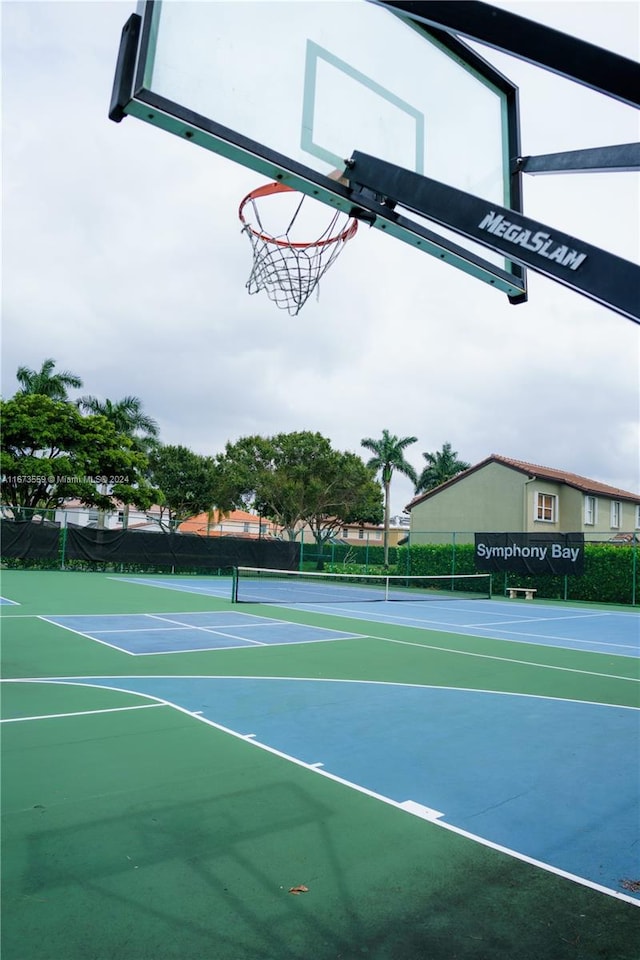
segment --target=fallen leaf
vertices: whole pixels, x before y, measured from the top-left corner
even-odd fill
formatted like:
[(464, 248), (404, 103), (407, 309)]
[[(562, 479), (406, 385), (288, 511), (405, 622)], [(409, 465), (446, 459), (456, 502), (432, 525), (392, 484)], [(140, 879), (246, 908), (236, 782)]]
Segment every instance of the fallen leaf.
[(304, 885), (299, 885), (289, 889), (289, 892), (296, 895), (308, 892), (308, 887)]
[(620, 881), (620, 885), (624, 888), (632, 892), (640, 892), (640, 880), (624, 879)]

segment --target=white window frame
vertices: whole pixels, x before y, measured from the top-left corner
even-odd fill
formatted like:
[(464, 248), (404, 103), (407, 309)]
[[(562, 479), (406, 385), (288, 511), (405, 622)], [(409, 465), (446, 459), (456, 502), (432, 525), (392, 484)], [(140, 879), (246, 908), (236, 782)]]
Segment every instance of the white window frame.
[[(542, 492), (538, 491), (536, 495), (536, 510), (535, 519), (537, 522), (550, 523), (556, 523), (558, 515), (558, 495), (546, 492)], [(552, 502), (551, 518), (543, 517), (545, 503), (545, 498), (549, 498)]]
[(610, 525), (612, 529), (619, 529), (621, 521), (621, 501), (611, 500), (610, 515)]
[[(598, 501), (596, 497), (591, 495), (585, 495), (584, 502), (584, 525), (594, 525), (597, 523), (598, 507)], [(592, 508), (590, 511), (590, 505)]]

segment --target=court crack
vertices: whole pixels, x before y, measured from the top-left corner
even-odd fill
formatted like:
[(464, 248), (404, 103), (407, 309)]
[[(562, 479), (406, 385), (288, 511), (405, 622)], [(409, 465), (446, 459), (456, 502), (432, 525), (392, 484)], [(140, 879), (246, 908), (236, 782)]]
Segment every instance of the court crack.
[(492, 804), (474, 814), (469, 815), (469, 820), (481, 816), (490, 811), (494, 810), (519, 798), (526, 795), (531, 790), (525, 790), (513, 796), (506, 798), (498, 803)]

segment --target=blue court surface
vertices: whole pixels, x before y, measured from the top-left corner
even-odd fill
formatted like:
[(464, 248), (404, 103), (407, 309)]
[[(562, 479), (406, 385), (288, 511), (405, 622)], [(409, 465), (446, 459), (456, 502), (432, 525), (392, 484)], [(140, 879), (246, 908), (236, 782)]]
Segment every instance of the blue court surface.
[[(300, 604), (300, 609), (317, 614), (332, 614), (360, 620), (451, 632), (467, 636), (494, 637), (503, 640), (623, 656), (640, 657), (640, 618), (636, 612), (568, 607), (531, 601), (467, 600), (462, 598), (447, 600), (392, 602), (325, 602)], [(231, 595), (231, 579), (223, 577), (214, 577), (209, 579), (177, 578), (170, 580), (126, 577), (117, 579), (146, 586), (229, 599)], [(296, 604), (283, 602), (279, 606), (295, 608)]]
[(41, 617), (41, 619), (133, 655), (147, 655), (163, 653), (177, 653), (245, 647), (316, 642), (351, 638), (357, 635), (314, 626), (298, 624), (277, 619), (236, 612), (197, 612), (193, 613), (143, 614), (81, 615)]
[[(373, 680), (307, 677), (254, 676), (251, 648), (351, 640), (366, 641), (365, 622), (377, 623), (376, 637), (381, 641), (380, 624), (417, 628), (424, 634), (415, 641), (430, 649), (424, 631), (439, 631), (442, 651), (442, 632), (604, 653), (610, 656), (639, 656), (639, 617), (634, 613), (516, 601), (462, 600), (439, 602), (303, 604), (313, 614), (314, 625), (281, 620), (277, 607), (239, 604), (228, 610), (177, 613), (41, 616), (44, 621), (133, 656), (245, 649), (232, 676), (203, 675), (200, 667), (193, 676), (147, 675), (60, 677), (48, 681), (105, 687), (147, 695), (255, 745), (461, 834), (609, 894), (640, 905), (638, 843), (640, 711), (634, 707), (582, 699), (437, 685)], [(148, 586), (229, 599), (230, 580), (217, 577), (193, 579), (114, 578)], [(354, 633), (317, 626), (319, 613), (360, 621)], [(618, 676), (610, 670), (609, 677), (635, 684), (639, 678)], [(407, 639), (388, 639), (413, 646), (410, 633)]]
[[(72, 679), (66, 681), (137, 692), (173, 705), (227, 731), (449, 828), (611, 893), (620, 891), (623, 880), (638, 875), (638, 810), (640, 802), (637, 758), (629, 755), (640, 740), (640, 713), (634, 708), (474, 690), (417, 686), (407, 684), (282, 678), (133, 676)], [(584, 770), (597, 770), (597, 779), (585, 782)]]

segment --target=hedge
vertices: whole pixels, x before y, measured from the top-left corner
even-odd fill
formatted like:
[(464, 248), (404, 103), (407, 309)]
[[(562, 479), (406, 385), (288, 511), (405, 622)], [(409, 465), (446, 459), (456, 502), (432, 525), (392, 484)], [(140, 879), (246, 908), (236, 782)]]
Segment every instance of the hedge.
[[(577, 600), (605, 603), (630, 604), (640, 602), (640, 592), (638, 586), (638, 545), (587, 544), (585, 546), (585, 567), (583, 577), (546, 575), (524, 576), (517, 574), (493, 574), (493, 588), (495, 594), (506, 594), (507, 586), (534, 587), (538, 598)], [(425, 544), (397, 548), (397, 572), (416, 575), (468, 574), (476, 572), (474, 558), (475, 548), (473, 544)]]

